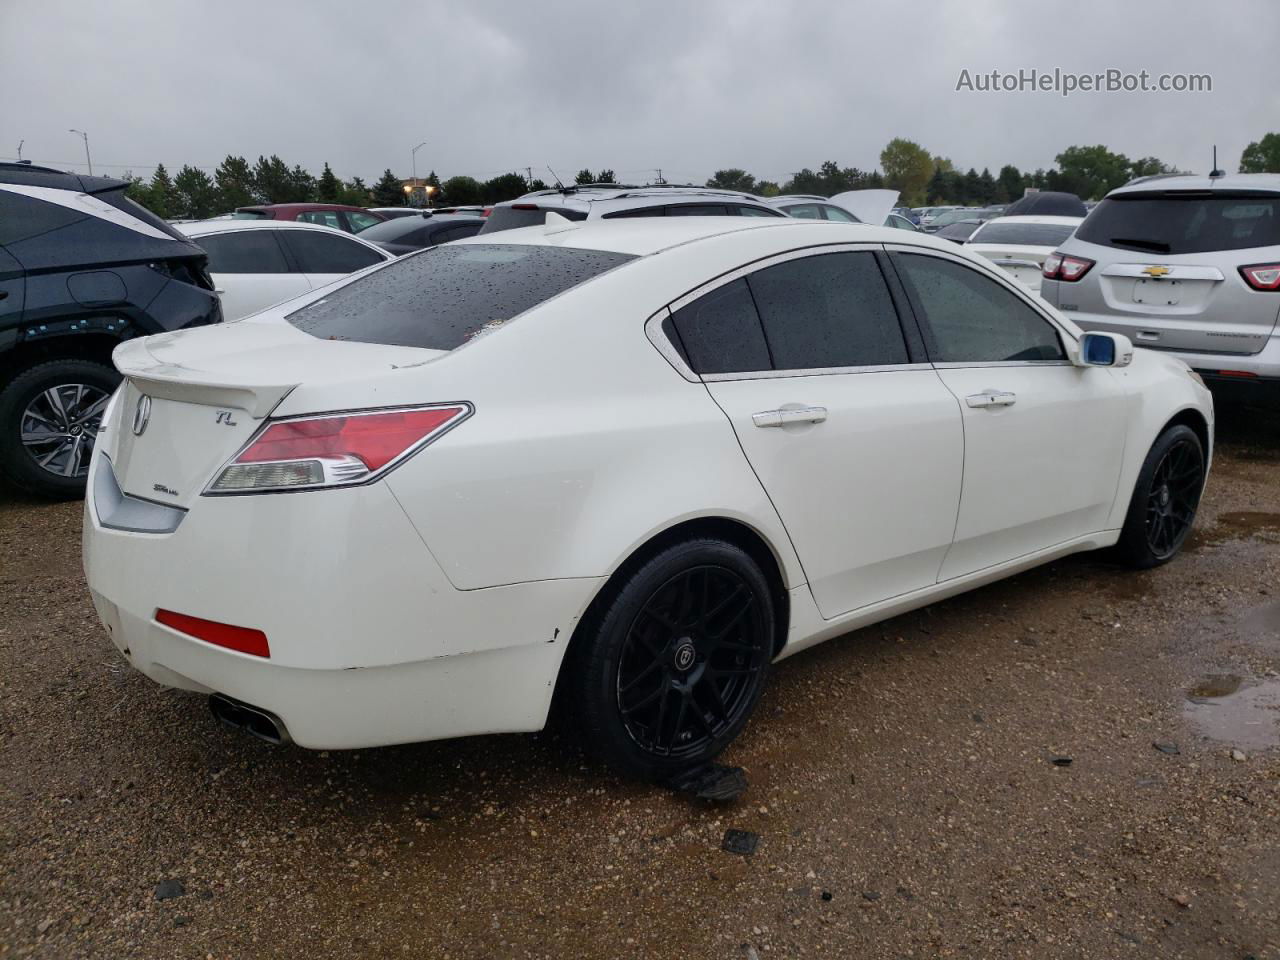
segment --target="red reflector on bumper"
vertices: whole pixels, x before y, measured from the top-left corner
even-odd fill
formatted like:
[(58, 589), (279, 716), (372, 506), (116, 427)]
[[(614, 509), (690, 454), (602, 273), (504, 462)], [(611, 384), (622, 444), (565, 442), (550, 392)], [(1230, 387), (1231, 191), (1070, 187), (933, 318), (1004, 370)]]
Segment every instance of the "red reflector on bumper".
[(270, 656), (267, 637), (263, 631), (220, 623), (161, 609), (156, 612), (156, 621), (177, 631), (209, 643), (240, 652), (266, 658)]

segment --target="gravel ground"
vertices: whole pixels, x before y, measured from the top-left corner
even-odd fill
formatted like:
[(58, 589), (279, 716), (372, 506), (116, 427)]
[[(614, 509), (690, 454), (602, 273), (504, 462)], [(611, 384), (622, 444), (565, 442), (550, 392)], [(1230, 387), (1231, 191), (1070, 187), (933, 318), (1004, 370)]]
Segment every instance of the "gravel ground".
[[(1218, 458), (1192, 542), (1177, 562), (1138, 575), (1079, 556), (831, 642), (779, 665), (755, 719), (725, 759), (746, 769), (751, 789), (736, 803), (718, 807), (614, 778), (582, 758), (571, 739), (547, 732), (339, 754), (270, 747), (218, 728), (201, 699), (165, 691), (127, 669), (97, 625), (79, 569), (80, 506), (0, 498), (0, 956), (139, 958), (994, 957), (1280, 958), (1280, 434), (1272, 418), (1223, 411)], [(751, 857), (720, 849), (729, 828), (760, 834)]]

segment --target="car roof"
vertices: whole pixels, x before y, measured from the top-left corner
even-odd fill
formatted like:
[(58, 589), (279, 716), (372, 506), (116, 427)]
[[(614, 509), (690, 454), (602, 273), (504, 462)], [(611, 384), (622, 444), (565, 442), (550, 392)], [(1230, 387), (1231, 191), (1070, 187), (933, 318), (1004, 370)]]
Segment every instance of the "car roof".
[(1005, 224), (1036, 224), (1074, 226), (1079, 225), (1085, 218), (1074, 216), (1027, 215), (999, 216), (984, 222), (990, 224), (998, 223)]
[(175, 226), (182, 232), (190, 236), (202, 236), (214, 233), (231, 232), (250, 230), (309, 230), (350, 237), (355, 235), (319, 224), (291, 221), (284, 221), (267, 219), (257, 220), (233, 219), (229, 217), (179, 223)]
[(1213, 177), (1198, 175), (1162, 175), (1146, 178), (1140, 178), (1110, 192), (1106, 196), (1113, 196), (1134, 193), (1146, 193), (1172, 191), (1201, 190), (1222, 191), (1248, 190), (1280, 192), (1280, 174), (1270, 173), (1246, 174), (1242, 173)]
[(876, 225), (786, 218), (746, 218), (734, 216), (601, 219), (556, 222), (550, 225), (517, 228), (454, 241), (463, 244), (524, 244), (553, 245), (620, 253), (643, 257), (692, 242), (749, 230), (776, 229), (823, 231), (821, 238), (832, 243), (908, 243), (953, 252), (955, 245), (924, 234), (905, 234), (901, 229)]
[(495, 206), (504, 207), (520, 203), (537, 203), (590, 212), (594, 205), (608, 202), (609, 208), (622, 210), (656, 205), (655, 201), (663, 203), (734, 201), (769, 208), (769, 204), (763, 198), (744, 192), (686, 186), (653, 185), (640, 187), (590, 186), (567, 188), (563, 191), (554, 189), (533, 192)]
[(352, 205), (302, 202), (290, 203), (258, 204), (238, 207), (236, 211), (289, 210), (320, 211), (328, 210), (343, 211), (354, 211), (367, 212), (367, 208)]

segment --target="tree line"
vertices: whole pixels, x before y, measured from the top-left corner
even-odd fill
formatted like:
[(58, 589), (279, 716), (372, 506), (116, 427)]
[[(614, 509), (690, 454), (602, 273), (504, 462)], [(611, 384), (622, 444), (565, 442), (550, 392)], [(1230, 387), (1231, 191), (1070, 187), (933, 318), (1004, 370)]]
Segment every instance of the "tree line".
[[(913, 141), (895, 137), (880, 154), (880, 169), (865, 171), (826, 160), (816, 171), (805, 167), (783, 183), (760, 180), (740, 167), (718, 170), (705, 186), (763, 195), (796, 194), (832, 195), (854, 189), (886, 188), (899, 190), (903, 206), (944, 205), (980, 206), (1017, 200), (1029, 188), (1070, 192), (1084, 199), (1097, 199), (1134, 177), (1179, 172), (1153, 156), (1132, 160), (1101, 145), (1067, 147), (1055, 157), (1056, 168), (1023, 171), (1006, 164), (994, 176), (989, 168), (960, 171), (947, 156), (935, 155)], [(251, 164), (245, 157), (228, 155), (211, 176), (200, 168), (185, 164), (174, 177), (160, 164), (148, 181), (128, 174), (128, 194), (161, 217), (201, 219), (232, 211), (241, 206), (266, 203), (319, 202), (369, 206), (399, 206), (408, 203), (402, 182), (389, 168), (371, 185), (356, 177), (345, 180), (336, 176), (326, 161), (319, 177), (272, 154)], [(511, 199), (533, 190), (547, 189), (547, 183), (513, 172), (482, 180), (460, 174), (441, 181), (434, 171), (422, 180), (433, 188), (432, 205), (487, 205)], [(1239, 162), (1240, 173), (1280, 172), (1280, 133), (1269, 133), (1246, 147)], [(614, 171), (580, 169), (573, 183), (616, 183)]]

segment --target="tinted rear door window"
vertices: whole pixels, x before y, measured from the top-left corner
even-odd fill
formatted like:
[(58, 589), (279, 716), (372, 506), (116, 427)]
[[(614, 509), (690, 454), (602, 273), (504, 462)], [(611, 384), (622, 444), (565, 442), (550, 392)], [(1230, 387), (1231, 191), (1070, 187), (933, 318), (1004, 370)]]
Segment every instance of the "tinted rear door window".
[(667, 208), (667, 216), (722, 216), (727, 215), (726, 207), (721, 204), (694, 204), (690, 205), (675, 205)]
[(208, 270), (213, 273), (256, 274), (274, 274), (290, 272), (282, 251), (272, 230), (247, 230), (199, 237), (194, 241), (208, 253)]
[(335, 339), (446, 350), (457, 348), (485, 328), (493, 328), (560, 293), (634, 258), (611, 252), (543, 246), (478, 244), (437, 247), (395, 262), (343, 286), (287, 317), (297, 328), (320, 339)]
[(1248, 195), (1244, 194), (1210, 195), (1202, 193), (1192, 195), (1162, 194), (1129, 194), (1105, 199), (1095, 208), (1077, 231), (1077, 237), (1086, 242), (1123, 249), (1160, 254), (1189, 254), (1280, 245), (1280, 196), (1273, 194)]
[(908, 363), (907, 349), (887, 285), (872, 252), (852, 252), (820, 255), (786, 261), (757, 271), (748, 278), (774, 364), (778, 371)]
[(282, 239), (287, 243), (302, 272), (323, 274), (350, 273), (381, 262), (383, 258), (362, 244), (340, 235), (307, 230), (284, 230)]
[(701, 374), (713, 374), (763, 371), (771, 369), (770, 358), (753, 300), (745, 280), (737, 279), (716, 289), (673, 312), (673, 322), (692, 371)]
[(916, 312), (921, 321), (931, 360), (938, 362), (1059, 361), (1066, 358), (1058, 334), (1047, 320), (1011, 292), (973, 268), (943, 258), (916, 254), (894, 254), (894, 261)]

